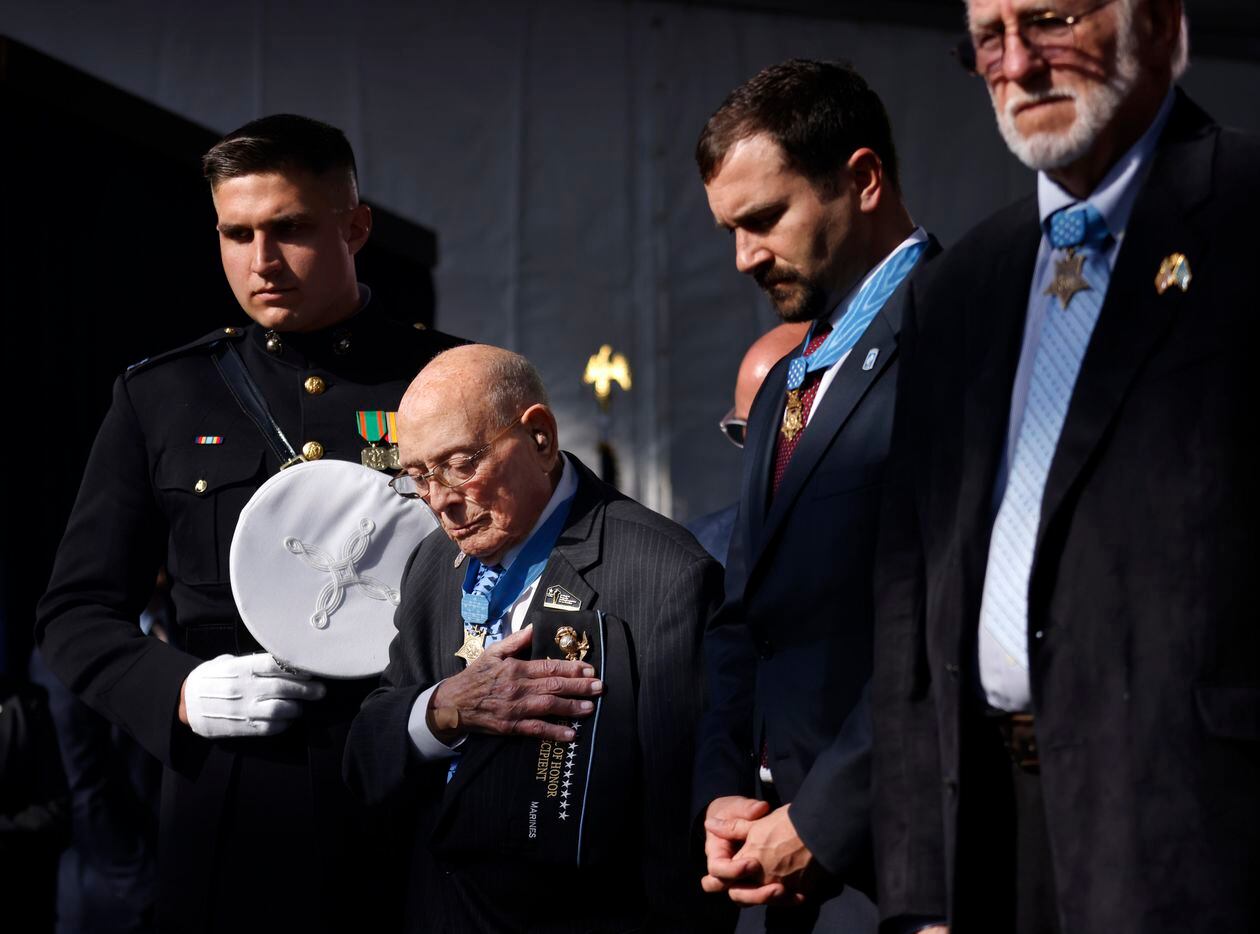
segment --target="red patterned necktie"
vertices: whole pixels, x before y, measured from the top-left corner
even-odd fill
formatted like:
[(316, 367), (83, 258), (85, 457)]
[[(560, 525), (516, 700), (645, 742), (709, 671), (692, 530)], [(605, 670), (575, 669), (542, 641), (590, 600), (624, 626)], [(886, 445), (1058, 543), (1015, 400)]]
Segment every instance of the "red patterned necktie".
[[(789, 439), (780, 431), (776, 431), (776, 439), (771, 494), (776, 495), (791, 458), (804, 433), (804, 426)], [(801, 416), (803, 423), (807, 423), (820, 382), (827, 368), (820, 368), (807, 374), (800, 388), (802, 409)], [(829, 322), (823, 322), (811, 338), (802, 356), (808, 357), (821, 346), (832, 329)]]

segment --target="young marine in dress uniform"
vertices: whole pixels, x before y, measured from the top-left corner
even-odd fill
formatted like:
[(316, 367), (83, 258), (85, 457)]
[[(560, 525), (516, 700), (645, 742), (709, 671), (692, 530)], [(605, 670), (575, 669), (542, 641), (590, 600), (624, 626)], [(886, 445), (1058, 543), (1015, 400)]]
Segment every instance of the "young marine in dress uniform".
[[(393, 463), (392, 415), (411, 377), (434, 355), (459, 340), (391, 317), (355, 279), (355, 256), (371, 232), (371, 210), (359, 202), (353, 154), (341, 131), (304, 117), (281, 115), (259, 119), (226, 136), (202, 160), (215, 202), (224, 272), (251, 325), (224, 327), (184, 347), (136, 364), (118, 379), (38, 614), (37, 637), (48, 665), (87, 703), (128, 730), (165, 765), (161, 820), (159, 924), (162, 930), (250, 930), (271, 923), (251, 908), (264, 896), (293, 931), (343, 930), (369, 922), (389, 854), (366, 839), (367, 816), (346, 797), (338, 773), (346, 727), (372, 681), (320, 683), (283, 670), (255, 643), (237, 615), (228, 579), (228, 553), (238, 515), (257, 488), (293, 457), (353, 459), (381, 469)], [(136, 623), (161, 565), (169, 569), (177, 624), (171, 645), (144, 637)]]

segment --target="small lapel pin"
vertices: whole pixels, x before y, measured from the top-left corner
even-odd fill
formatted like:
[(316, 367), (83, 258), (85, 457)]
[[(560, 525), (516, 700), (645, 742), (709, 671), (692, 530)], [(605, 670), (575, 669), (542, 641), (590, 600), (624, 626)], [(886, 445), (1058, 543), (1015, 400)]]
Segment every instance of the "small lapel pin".
[(460, 551), (455, 558), (453, 564), (453, 568), (459, 568), (464, 561), (466, 556), (464, 552)]
[(555, 643), (569, 661), (577, 661), (584, 660), (590, 649), (589, 639), (585, 631), (580, 635), (571, 627), (565, 626), (558, 629), (554, 638)]
[(879, 348), (874, 348), (869, 351), (862, 366), (862, 371), (868, 371), (872, 369), (877, 359), (879, 352)]
[(568, 611), (577, 611), (581, 609), (581, 601), (575, 596), (564, 588), (558, 585), (553, 585), (546, 588), (544, 599), (544, 608)]
[(195, 443), (198, 445), (219, 445), (223, 443), (223, 437), (215, 435), (201, 435), (195, 437)]
[(1163, 295), (1170, 287), (1177, 286), (1183, 293), (1187, 291), (1192, 277), (1190, 266), (1184, 254), (1177, 252), (1169, 255), (1163, 259), (1155, 279), (1155, 286), (1158, 294)]

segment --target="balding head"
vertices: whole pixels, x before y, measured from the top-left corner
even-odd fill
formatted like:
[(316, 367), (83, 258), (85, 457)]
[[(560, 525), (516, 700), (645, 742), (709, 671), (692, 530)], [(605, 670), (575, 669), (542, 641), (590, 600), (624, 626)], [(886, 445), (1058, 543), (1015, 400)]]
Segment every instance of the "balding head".
[(536, 369), (521, 355), (486, 345), (468, 345), (449, 350), (434, 358), (410, 385), (398, 410), (400, 461), (413, 478), (473, 458), (476, 473), (454, 489), (434, 479), (429, 485), (429, 503), (449, 537), (465, 552), (491, 565), (499, 562), (507, 551), (524, 541), (551, 496), (562, 470), (555, 419), (546, 403), (546, 393)]
[(750, 346), (741, 363), (735, 387), (733, 416), (737, 418), (746, 420), (750, 411), (752, 403), (769, 370), (781, 359), (799, 346), (803, 340), (809, 326), (808, 322), (781, 324), (762, 335)]
[(421, 405), (425, 399), (439, 392), (445, 398), (460, 399), (460, 404), (477, 411), (478, 416), (503, 423), (535, 404), (547, 405), (548, 399), (540, 375), (526, 358), (505, 349), (483, 344), (473, 344), (454, 348), (438, 355), (419, 373), (406, 392), (400, 405), (400, 414)]

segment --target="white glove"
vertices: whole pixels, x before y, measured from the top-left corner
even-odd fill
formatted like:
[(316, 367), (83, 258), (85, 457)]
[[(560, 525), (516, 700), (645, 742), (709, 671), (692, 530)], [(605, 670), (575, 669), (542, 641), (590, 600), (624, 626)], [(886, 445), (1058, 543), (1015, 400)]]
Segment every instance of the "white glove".
[(190, 727), (196, 734), (209, 738), (270, 735), (281, 731), (301, 714), (300, 700), (318, 700), (326, 694), (325, 686), (304, 673), (287, 671), (269, 654), (259, 653), (245, 656), (222, 655), (201, 664), (188, 675), (184, 685), (184, 703)]

